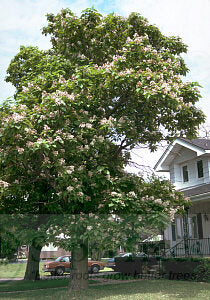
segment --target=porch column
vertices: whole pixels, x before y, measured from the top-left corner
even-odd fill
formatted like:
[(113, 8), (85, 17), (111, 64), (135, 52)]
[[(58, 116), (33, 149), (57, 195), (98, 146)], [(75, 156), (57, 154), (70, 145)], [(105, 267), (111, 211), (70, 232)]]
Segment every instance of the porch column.
[(202, 217), (201, 213), (198, 213), (197, 216), (197, 221), (198, 231), (198, 235), (199, 239), (203, 239), (203, 230), (202, 221)]
[(189, 247), (188, 243), (189, 235), (188, 220), (188, 208), (186, 212), (186, 213), (183, 217), (183, 236), (184, 242), (185, 256), (189, 256)]

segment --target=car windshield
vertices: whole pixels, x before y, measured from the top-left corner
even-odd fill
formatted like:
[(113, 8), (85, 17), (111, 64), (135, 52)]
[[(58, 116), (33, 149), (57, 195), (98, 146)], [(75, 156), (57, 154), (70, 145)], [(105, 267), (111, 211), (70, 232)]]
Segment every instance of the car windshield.
[(132, 253), (119, 253), (121, 254), (117, 255), (117, 257), (121, 257), (128, 256), (132, 255)]
[(61, 256), (59, 257), (54, 261), (57, 262), (61, 259)]

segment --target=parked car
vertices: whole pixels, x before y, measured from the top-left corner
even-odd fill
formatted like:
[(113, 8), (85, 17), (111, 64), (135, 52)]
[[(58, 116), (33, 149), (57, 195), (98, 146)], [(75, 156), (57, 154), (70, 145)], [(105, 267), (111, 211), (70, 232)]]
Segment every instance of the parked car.
[(127, 253), (127, 252), (125, 253), (121, 253), (114, 257), (108, 260), (106, 264), (106, 267), (111, 268), (114, 270), (115, 270), (115, 258), (118, 257), (127, 257), (132, 256), (132, 253)]
[(146, 258), (149, 256), (145, 253), (143, 252), (138, 252), (134, 255), (137, 257), (141, 257)]
[(121, 253), (116, 256), (112, 258), (107, 261), (106, 267), (111, 268), (115, 271), (116, 267), (115, 258), (122, 257), (132, 257), (130, 256), (139, 257), (147, 257), (147, 255), (145, 253), (141, 252), (139, 252), (134, 255), (131, 253), (127, 253), (127, 252), (125, 253)]
[[(50, 272), (51, 274), (52, 275), (56, 275), (61, 276), (65, 273), (70, 273), (71, 263), (71, 256), (59, 256), (55, 261), (49, 262), (44, 263), (43, 269), (41, 269), (45, 272)], [(104, 269), (104, 263), (99, 261), (89, 260), (88, 261), (88, 271), (92, 273), (98, 273), (99, 271)]]

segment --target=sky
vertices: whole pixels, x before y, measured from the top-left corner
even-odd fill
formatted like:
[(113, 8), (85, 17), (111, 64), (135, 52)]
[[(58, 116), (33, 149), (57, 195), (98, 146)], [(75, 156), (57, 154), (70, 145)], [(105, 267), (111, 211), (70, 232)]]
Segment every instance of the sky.
[[(70, 8), (75, 14), (79, 15), (83, 9), (93, 7), (103, 14), (114, 13), (127, 17), (131, 12), (137, 12), (148, 19), (149, 23), (154, 24), (160, 29), (163, 34), (170, 36), (179, 36), (188, 46), (188, 53), (183, 55), (184, 58), (190, 71), (185, 79), (191, 81), (196, 81), (202, 86), (201, 91), (202, 97), (197, 106), (203, 110), (207, 117), (206, 123), (210, 125), (210, 30), (210, 0), (124, 0), (82, 0), (78, 1), (68, 0), (0, 0), (0, 102), (13, 95), (15, 90), (12, 85), (4, 81), (7, 68), (11, 60), (19, 51), (20, 45), (29, 46), (37, 46), (41, 49), (48, 49), (50, 45), (49, 39), (41, 34), (42, 27), (46, 25), (46, 13), (57, 13), (63, 8)], [(137, 150), (131, 155), (136, 162), (140, 161), (146, 165), (154, 166), (161, 154), (162, 149), (159, 152), (145, 155), (139, 150)]]

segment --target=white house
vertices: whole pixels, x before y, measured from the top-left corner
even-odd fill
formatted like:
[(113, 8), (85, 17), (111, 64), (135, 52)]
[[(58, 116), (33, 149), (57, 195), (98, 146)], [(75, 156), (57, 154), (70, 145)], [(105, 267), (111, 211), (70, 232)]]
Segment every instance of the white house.
[(170, 249), (170, 253), (177, 255), (201, 255), (210, 256), (210, 140), (206, 139), (196, 139), (190, 140), (182, 138), (178, 138), (169, 146), (160, 158), (155, 167), (155, 170), (159, 172), (170, 172), (170, 179), (177, 189), (183, 192), (186, 197), (190, 197), (192, 205), (188, 210), (186, 216), (176, 216), (174, 222), (164, 231), (164, 238), (166, 243)]

